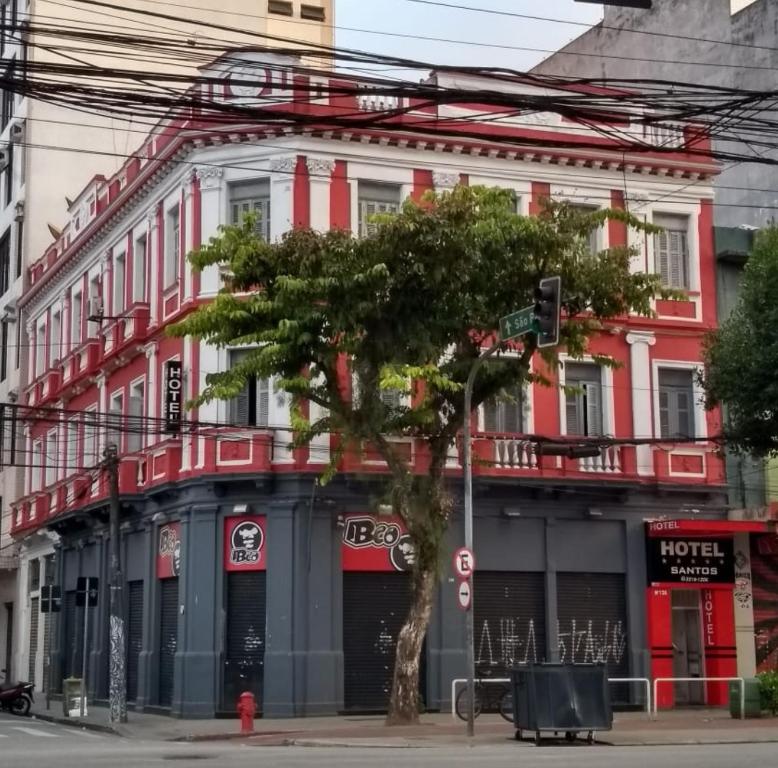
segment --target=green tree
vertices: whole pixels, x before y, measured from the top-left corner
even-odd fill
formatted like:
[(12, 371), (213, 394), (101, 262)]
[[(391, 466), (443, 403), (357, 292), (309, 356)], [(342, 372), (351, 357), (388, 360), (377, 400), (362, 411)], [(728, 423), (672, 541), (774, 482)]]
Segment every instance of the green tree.
[(778, 316), (778, 228), (772, 227), (757, 234), (752, 252), (744, 270), (738, 302), (730, 316), (717, 331), (708, 335), (704, 352), (705, 370), (702, 380), (706, 395), (706, 405), (710, 408), (722, 403), (726, 406), (724, 437), (728, 447), (737, 452), (745, 452), (760, 456), (778, 453)]
[[(452, 512), (452, 500), (445, 483), (446, 458), (463, 424), (463, 384), (482, 349), (493, 342), (498, 318), (532, 302), (539, 279), (553, 275), (562, 276), (565, 319), (561, 341), (572, 356), (581, 356), (603, 320), (634, 312), (649, 316), (651, 297), (660, 292), (658, 276), (630, 272), (631, 251), (618, 247), (595, 255), (588, 250), (588, 234), (614, 217), (638, 228), (639, 223), (621, 210), (583, 213), (565, 205), (550, 204), (539, 218), (515, 215), (512, 194), (503, 190), (460, 187), (450, 193), (428, 196), (420, 206), (408, 201), (397, 216), (380, 218), (376, 233), (360, 240), (345, 232), (292, 231), (276, 244), (256, 239), (251, 221), (222, 229), (221, 234), (189, 257), (196, 270), (222, 264), (230, 271), (228, 282), (213, 302), (194, 311), (173, 330), (177, 336), (190, 335), (219, 346), (256, 344), (258, 348), (230, 370), (210, 375), (198, 402), (236, 397), (250, 376), (279, 376), (278, 385), (291, 395), (296, 444), (304, 444), (320, 433), (340, 434), (341, 450), (370, 443), (387, 464), (386, 497), (407, 527), (415, 549), (410, 612), (398, 637), (388, 723), (411, 722), (418, 718), (418, 663), (440, 570), (442, 541)], [(497, 357), (476, 376), (472, 402), (474, 407), (511, 386), (540, 378), (529, 367), (536, 350), (533, 336), (514, 346), (518, 354)], [(426, 450), (428, 471), (417, 475), (391, 437), (412, 435)], [(318, 403), (327, 414), (313, 424), (302, 417), (304, 402)], [(398, 398), (381, 397), (386, 389), (413, 395), (409, 405), (397, 405)], [(341, 457), (338, 451), (331, 462), (333, 473)], [(553, 365), (555, 350), (543, 353)], [(345, 365), (352, 381), (340, 375)]]

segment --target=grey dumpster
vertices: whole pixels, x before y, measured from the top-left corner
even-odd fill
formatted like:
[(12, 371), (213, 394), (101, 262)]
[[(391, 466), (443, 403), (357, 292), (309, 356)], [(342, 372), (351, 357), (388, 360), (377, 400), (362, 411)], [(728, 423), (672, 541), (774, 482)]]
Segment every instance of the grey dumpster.
[(587, 740), (592, 744), (595, 731), (610, 730), (612, 726), (612, 711), (605, 664), (571, 664), (546, 663), (525, 665), (511, 670), (514, 723), (517, 739), (521, 739), (524, 732), (534, 733), (535, 743), (539, 745), (542, 732), (564, 733), (568, 741), (573, 741), (580, 732), (587, 732)]

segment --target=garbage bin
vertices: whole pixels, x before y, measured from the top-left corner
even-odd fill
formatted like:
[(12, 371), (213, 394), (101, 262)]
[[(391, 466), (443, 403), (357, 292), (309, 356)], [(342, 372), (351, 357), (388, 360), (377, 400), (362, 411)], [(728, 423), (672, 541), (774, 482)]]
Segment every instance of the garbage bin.
[(567, 739), (572, 742), (582, 730), (588, 733), (587, 740), (592, 743), (594, 731), (608, 730), (612, 729), (612, 711), (605, 664), (575, 664), (543, 663), (516, 667), (511, 672), (513, 699), (513, 713), (517, 739), (521, 739), (524, 731), (534, 732), (535, 743), (539, 744), (542, 731), (564, 732)]
[[(759, 680), (755, 678), (747, 678), (744, 680), (745, 710), (745, 718), (757, 718), (761, 717), (761, 705), (759, 685)], [(729, 681), (729, 707), (730, 713), (733, 718), (741, 718), (741, 696), (740, 683), (737, 681)]]
[[(63, 712), (65, 717), (81, 717), (81, 679), (77, 678), (65, 678), (62, 684), (62, 692)], [(84, 715), (87, 715), (87, 702), (84, 700)]]

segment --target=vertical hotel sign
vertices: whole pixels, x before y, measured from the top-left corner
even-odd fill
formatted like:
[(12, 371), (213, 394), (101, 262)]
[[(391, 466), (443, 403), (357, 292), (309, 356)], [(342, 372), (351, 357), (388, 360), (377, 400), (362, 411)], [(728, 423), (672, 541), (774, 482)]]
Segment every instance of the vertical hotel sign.
[(166, 433), (179, 433), (181, 428), (182, 396), (182, 369), (181, 362), (177, 360), (170, 360), (165, 362), (165, 393), (164, 426)]

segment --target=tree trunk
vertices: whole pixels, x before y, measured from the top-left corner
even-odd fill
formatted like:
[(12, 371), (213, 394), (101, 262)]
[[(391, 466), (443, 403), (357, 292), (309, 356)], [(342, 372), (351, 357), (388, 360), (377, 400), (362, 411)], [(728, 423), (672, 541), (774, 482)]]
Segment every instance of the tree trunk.
[(437, 577), (437, 570), (423, 567), (413, 573), (412, 602), (406, 622), (398, 634), (393, 682), (387, 721), (388, 725), (408, 724), (418, 722), (420, 706), (419, 685), (419, 662), (422, 647), (430, 619)]

